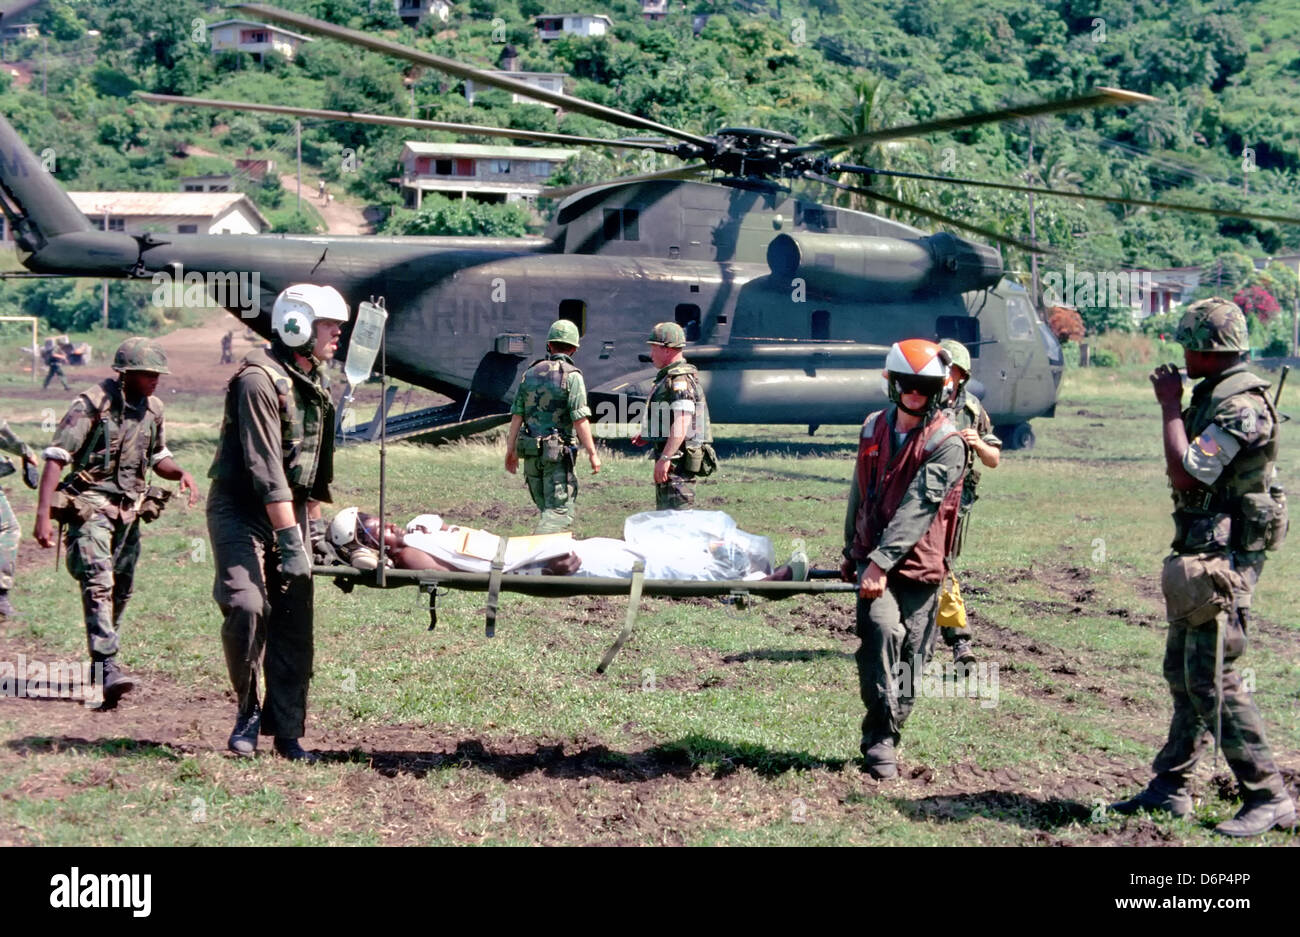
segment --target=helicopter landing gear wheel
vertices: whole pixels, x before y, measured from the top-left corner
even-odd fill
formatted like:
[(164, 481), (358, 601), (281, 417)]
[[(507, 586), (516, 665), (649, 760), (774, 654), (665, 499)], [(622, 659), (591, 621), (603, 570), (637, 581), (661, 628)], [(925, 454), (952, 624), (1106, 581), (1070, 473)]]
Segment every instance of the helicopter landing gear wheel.
[(1004, 447), (1008, 450), (1027, 450), (1035, 448), (1036, 436), (1030, 423), (1025, 422), (1019, 424), (999, 426), (995, 428), (996, 435), (1003, 441)]

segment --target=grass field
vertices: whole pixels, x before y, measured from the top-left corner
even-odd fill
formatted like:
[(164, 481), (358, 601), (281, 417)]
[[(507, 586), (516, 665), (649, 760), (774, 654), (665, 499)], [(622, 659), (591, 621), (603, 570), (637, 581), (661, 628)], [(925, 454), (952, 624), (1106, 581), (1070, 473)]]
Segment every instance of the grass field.
[[(859, 773), (852, 602), (840, 595), (734, 607), (712, 600), (645, 600), (636, 634), (605, 676), (594, 673), (601, 654), (622, 625), (626, 602), (616, 598), (536, 599), (506, 595), (495, 640), (484, 639), (481, 594), (454, 592), (439, 599), (440, 625), (430, 633), (414, 589), (342, 593), (324, 582), (317, 585), (316, 661), (306, 745), (328, 754), (325, 763), (299, 767), (265, 755), (243, 762), (223, 751), (234, 713), (222, 659), (202, 509), (172, 509), (150, 529), (124, 636), (123, 660), (146, 684), (112, 713), (90, 713), (74, 701), (0, 700), (0, 842), (76, 844), (632, 843), (643, 844), (1196, 844), (1218, 842), (1210, 827), (1237, 809), (1225, 765), (1200, 767), (1194, 820), (1105, 819), (1095, 807), (1141, 786), (1166, 729), (1171, 705), (1159, 671), (1164, 636), (1157, 572), (1171, 532), (1156, 407), (1142, 369), (1070, 371), (1055, 419), (1037, 421), (1038, 448), (1010, 454), (986, 476), (960, 571), (968, 593), (980, 662), (998, 665), (998, 699), (921, 698), (902, 736), (902, 781), (878, 784)], [(719, 427), (722, 470), (698, 489), (700, 507), (728, 510), (744, 529), (772, 536), (781, 559), (802, 539), (815, 566), (837, 565), (855, 428), (823, 428), (811, 439), (796, 427)], [(502, 435), (435, 448), (393, 445), (388, 454), (388, 508), (401, 519), (425, 509), (502, 532), (527, 533), (533, 512), (521, 482), (501, 469)], [(1300, 567), (1293, 542), (1270, 560), (1254, 607), (1259, 619), (1243, 662), (1294, 794), (1300, 751)], [(76, 660), (85, 651), (78, 596), (71, 578), (29, 539), (22, 546), (17, 619), (0, 626), (0, 659)], [(613, 443), (597, 478), (580, 466), (579, 535), (620, 537), (623, 517), (653, 506), (649, 462)], [(198, 477), (211, 463), (220, 399), (168, 399), (172, 449)], [(378, 450), (359, 446), (338, 454), (335, 504), (377, 508)], [(24, 438), (43, 445), (42, 404), (5, 388), (0, 405)], [(1282, 472), (1296, 492), (1300, 437), (1284, 430)], [(11, 484), (14, 506), (30, 534), (31, 492)], [(1264, 842), (1295, 844), (1297, 837), (1273, 832)]]

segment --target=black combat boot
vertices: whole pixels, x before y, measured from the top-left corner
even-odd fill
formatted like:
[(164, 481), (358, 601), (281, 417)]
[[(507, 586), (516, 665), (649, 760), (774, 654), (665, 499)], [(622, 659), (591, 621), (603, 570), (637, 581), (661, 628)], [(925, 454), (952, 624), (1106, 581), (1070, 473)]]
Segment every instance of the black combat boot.
[(260, 708), (255, 701), (248, 712), (241, 712), (238, 717), (234, 728), (228, 741), (228, 749), (241, 756), (252, 757), (256, 751), (261, 713)]
[(113, 656), (93, 659), (92, 667), (102, 668), (102, 677), (100, 681), (100, 702), (96, 708), (103, 711), (115, 709), (120, 698), (136, 686), (136, 681), (121, 670)]
[(898, 777), (896, 749), (896, 739), (892, 734), (877, 738), (869, 742), (865, 740), (861, 746), (863, 757), (863, 769), (873, 778), (879, 780), (893, 779)]
[(1192, 814), (1193, 806), (1191, 798), (1186, 792), (1185, 783), (1175, 778), (1159, 775), (1150, 782), (1147, 788), (1132, 798), (1111, 804), (1108, 810), (1123, 815), (1131, 815), (1143, 810), (1150, 812), (1167, 812), (1178, 818), (1187, 818)]
[(1249, 837), (1259, 835), (1274, 828), (1291, 829), (1296, 826), (1297, 817), (1295, 804), (1286, 792), (1247, 799), (1234, 818), (1217, 825), (1216, 831), (1221, 834), (1234, 837)]
[(288, 760), (311, 764), (319, 760), (317, 753), (304, 750), (296, 738), (276, 737), (274, 741), (274, 752)]
[(16, 614), (8, 596), (8, 590), (0, 590), (0, 620), (11, 618)]

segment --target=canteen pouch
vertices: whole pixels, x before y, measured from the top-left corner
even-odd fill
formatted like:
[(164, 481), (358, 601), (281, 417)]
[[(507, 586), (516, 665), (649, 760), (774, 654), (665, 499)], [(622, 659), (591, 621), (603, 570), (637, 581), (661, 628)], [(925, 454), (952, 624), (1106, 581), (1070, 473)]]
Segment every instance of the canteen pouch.
[(539, 440), (542, 460), (554, 462), (560, 462), (565, 458), (567, 447), (558, 435), (552, 435)]
[(1245, 551), (1276, 550), (1284, 543), (1289, 525), (1288, 511), (1285, 493), (1280, 485), (1273, 485), (1268, 492), (1245, 493), (1241, 498), (1240, 523), (1238, 534), (1238, 549)]
[(1245, 590), (1245, 581), (1232, 567), (1227, 554), (1173, 554), (1166, 558), (1162, 571), (1161, 587), (1166, 603), (1166, 618), (1172, 624), (1178, 624), (1188, 627), (1197, 627), (1213, 622), (1220, 612), (1232, 611), (1235, 593)]
[(684, 473), (697, 477), (707, 477), (713, 474), (717, 467), (716, 455), (711, 445), (706, 443), (697, 447), (686, 447), (683, 451), (679, 466)]
[(539, 440), (534, 437), (525, 435), (521, 435), (517, 437), (515, 449), (516, 455), (521, 458), (528, 458), (537, 457), (540, 451)]
[(172, 492), (157, 486), (150, 486), (144, 495), (137, 513), (138, 517), (147, 524), (158, 518), (165, 508), (168, 501), (172, 496)]
[(967, 614), (959, 584), (954, 574), (950, 572), (949, 579), (950, 585), (946, 584), (940, 593), (936, 620), (936, 624), (941, 628), (964, 629), (968, 627)]

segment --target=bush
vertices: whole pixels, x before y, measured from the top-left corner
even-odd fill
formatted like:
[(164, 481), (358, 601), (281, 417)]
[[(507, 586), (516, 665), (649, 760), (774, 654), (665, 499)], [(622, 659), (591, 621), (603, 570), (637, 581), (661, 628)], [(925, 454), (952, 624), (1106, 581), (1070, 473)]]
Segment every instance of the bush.
[(1094, 367), (1116, 367), (1119, 363), (1119, 358), (1114, 352), (1101, 348), (1096, 348), (1091, 352), (1090, 365)]

